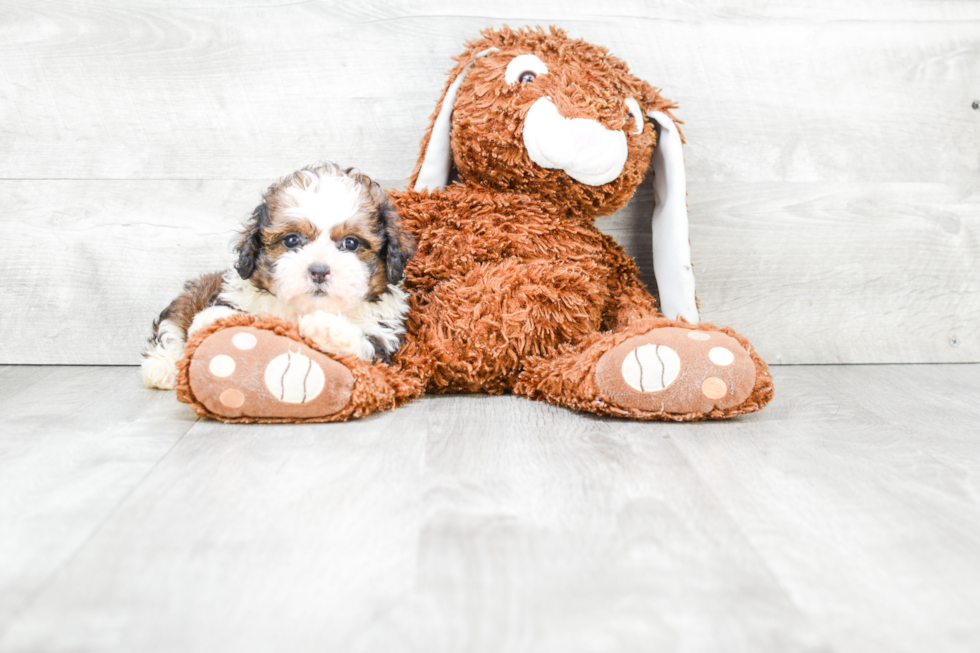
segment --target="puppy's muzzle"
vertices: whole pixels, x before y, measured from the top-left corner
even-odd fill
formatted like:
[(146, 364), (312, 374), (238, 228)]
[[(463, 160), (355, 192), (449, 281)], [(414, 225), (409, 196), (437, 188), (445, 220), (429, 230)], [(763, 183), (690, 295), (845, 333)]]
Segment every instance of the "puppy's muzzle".
[(328, 265), (324, 264), (314, 264), (308, 268), (311, 279), (316, 284), (324, 283), (327, 279), (330, 273), (330, 269)]

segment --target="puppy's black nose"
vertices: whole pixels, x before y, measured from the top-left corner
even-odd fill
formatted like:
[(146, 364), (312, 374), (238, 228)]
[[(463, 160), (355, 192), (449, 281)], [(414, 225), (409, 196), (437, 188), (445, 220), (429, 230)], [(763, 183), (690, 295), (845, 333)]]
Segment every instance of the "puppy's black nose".
[(315, 283), (321, 283), (325, 281), (330, 273), (330, 269), (328, 265), (324, 264), (314, 264), (309, 267), (309, 272), (312, 279)]

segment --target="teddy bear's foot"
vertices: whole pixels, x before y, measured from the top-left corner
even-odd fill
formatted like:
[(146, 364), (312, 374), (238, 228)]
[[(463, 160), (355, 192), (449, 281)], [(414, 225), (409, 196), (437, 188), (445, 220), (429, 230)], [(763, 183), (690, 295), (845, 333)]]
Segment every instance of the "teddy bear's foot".
[(628, 338), (605, 353), (596, 365), (595, 380), (598, 388), (610, 403), (624, 410), (677, 415), (708, 415), (721, 417), (743, 405), (753, 393), (757, 379), (756, 362), (739, 341), (723, 332), (676, 327), (662, 327)]
[(187, 382), (191, 396), (215, 418), (238, 421), (257, 420), (296, 421), (330, 416), (344, 409), (351, 397), (355, 377), (347, 367), (303, 343), (270, 330), (248, 326), (236, 326), (215, 331), (197, 345), (187, 371)]
[(773, 397), (772, 379), (767, 366), (744, 337), (727, 327), (672, 321), (662, 317), (651, 317), (638, 322), (619, 333), (596, 333), (575, 346), (559, 349), (553, 356), (529, 358), (514, 390), (515, 394), (599, 414), (646, 420), (688, 421), (726, 418), (761, 410)]

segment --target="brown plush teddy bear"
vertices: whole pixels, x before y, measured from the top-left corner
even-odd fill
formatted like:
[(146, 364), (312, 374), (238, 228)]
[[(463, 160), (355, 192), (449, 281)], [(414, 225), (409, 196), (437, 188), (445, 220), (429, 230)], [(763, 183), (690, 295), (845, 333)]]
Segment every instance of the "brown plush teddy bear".
[[(404, 287), (411, 299), (405, 341), (390, 365), (324, 355), (286, 322), (245, 315), (230, 317), (202, 330), (189, 343), (179, 371), (178, 396), (203, 414), (229, 421), (335, 421), (390, 408), (428, 392), (508, 392), (595, 413), (644, 419), (689, 420), (725, 418), (762, 409), (774, 392), (768, 369), (747, 340), (730, 329), (699, 323), (688, 240), (681, 139), (670, 112), (675, 106), (603, 48), (568, 37), (561, 29), (486, 30), (459, 55), (422, 142), (422, 150), (408, 190), (389, 192), (406, 230), (415, 238), (418, 251), (407, 267)], [(641, 281), (635, 263), (613, 239), (594, 228), (593, 221), (627, 204), (653, 161), (656, 207), (653, 218), (655, 272), (663, 311)], [(285, 354), (307, 358), (317, 382), (268, 372)], [(237, 362), (233, 376), (217, 377), (208, 369), (215, 356), (231, 356)], [(252, 333), (248, 351), (235, 350), (235, 334)]]

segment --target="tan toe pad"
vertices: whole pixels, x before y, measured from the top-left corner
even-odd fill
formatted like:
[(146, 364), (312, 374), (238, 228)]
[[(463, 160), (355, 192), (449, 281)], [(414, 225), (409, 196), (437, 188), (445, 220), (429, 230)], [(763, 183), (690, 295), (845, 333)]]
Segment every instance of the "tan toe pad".
[(750, 396), (756, 379), (755, 365), (747, 351), (733, 338), (724, 333), (672, 327), (663, 327), (628, 339), (604, 354), (596, 368), (596, 382), (612, 403), (620, 408), (676, 414), (707, 413), (715, 409), (725, 409), (740, 405)]
[(347, 406), (353, 386), (353, 375), (345, 366), (300, 342), (265, 329), (250, 327), (234, 327), (220, 330), (207, 337), (195, 350), (189, 369), (189, 384), (194, 396), (213, 414), (227, 418), (242, 417), (300, 419), (332, 415)]

